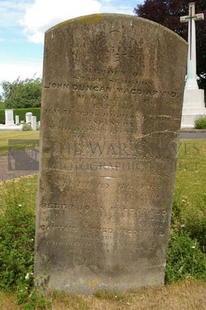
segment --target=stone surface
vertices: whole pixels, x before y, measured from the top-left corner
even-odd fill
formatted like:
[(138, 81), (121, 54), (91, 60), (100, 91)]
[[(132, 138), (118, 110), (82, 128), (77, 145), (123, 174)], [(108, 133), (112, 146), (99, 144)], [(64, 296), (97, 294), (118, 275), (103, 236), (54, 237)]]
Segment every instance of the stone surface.
[(32, 112), (27, 112), (25, 115), (26, 123), (31, 123), (32, 119)]
[(196, 118), (200, 116), (204, 116), (206, 113), (204, 98), (204, 90), (199, 89), (197, 81), (196, 64), (196, 31), (195, 22), (204, 19), (204, 14), (195, 14), (195, 2), (190, 2), (189, 5), (189, 15), (187, 16), (180, 17), (180, 22), (188, 22), (188, 45), (187, 68), (187, 74), (183, 102), (182, 118), (181, 123), (181, 128), (194, 128)]
[(14, 119), (13, 110), (11, 109), (5, 109), (5, 125), (8, 126), (13, 126), (14, 124)]
[(15, 123), (16, 125), (20, 123), (19, 116), (20, 115), (15, 115)]
[(31, 126), (33, 131), (36, 131), (37, 129), (37, 117), (36, 116), (32, 116), (31, 119)]
[(184, 23), (188, 23), (188, 47), (187, 68), (187, 73), (186, 88), (189, 89), (198, 89), (196, 69), (196, 24), (195, 26), (196, 21), (204, 20), (204, 15), (203, 13), (197, 14), (195, 12), (195, 2), (191, 2), (190, 4), (189, 2), (189, 15), (180, 17), (180, 22)]
[(183, 104), (182, 117), (181, 124), (181, 128), (194, 128), (195, 122), (195, 120), (199, 117), (206, 116), (206, 110), (204, 100), (204, 90), (202, 89), (189, 89), (185, 86)]
[(7, 125), (9, 126), (0, 124), (0, 131), (22, 131), (23, 127), (23, 125)]
[(36, 286), (53, 290), (63, 290), (68, 292), (89, 294), (99, 290), (128, 290), (143, 286), (163, 284), (173, 192), (176, 162), (176, 153), (181, 117), (187, 48), (186, 42), (169, 30), (153, 22), (132, 16), (113, 14), (102, 14), (88, 16), (67, 21), (52, 28), (45, 33), (45, 44), (43, 86), (41, 116), (40, 169), (37, 212), (35, 262), (35, 282)]

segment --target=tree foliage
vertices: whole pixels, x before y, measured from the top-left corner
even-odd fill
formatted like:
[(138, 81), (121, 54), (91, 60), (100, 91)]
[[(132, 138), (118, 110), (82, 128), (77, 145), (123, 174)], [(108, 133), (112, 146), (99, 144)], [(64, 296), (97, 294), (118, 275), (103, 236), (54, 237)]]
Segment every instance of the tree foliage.
[(41, 103), (41, 79), (39, 78), (28, 78), (24, 80), (20, 80), (19, 78), (12, 83), (8, 81), (3, 81), (1, 85), (3, 90), (2, 96), (3, 98), (5, 108), (23, 108), (36, 107), (40, 107)]
[(0, 93), (0, 109), (4, 108), (4, 104), (2, 95)]
[[(188, 11), (190, 0), (146, 0), (143, 4), (139, 4), (134, 10), (135, 14), (141, 17), (151, 20), (160, 24), (170, 29), (178, 34), (186, 40), (188, 36), (188, 23), (180, 23), (180, 16), (188, 15)], [(206, 88), (206, 55), (205, 51), (206, 43), (206, 0), (195, 0), (196, 8), (196, 13), (204, 13), (205, 17), (205, 21), (198, 21), (196, 24), (196, 33), (197, 55), (197, 73), (200, 78), (200, 86)]]

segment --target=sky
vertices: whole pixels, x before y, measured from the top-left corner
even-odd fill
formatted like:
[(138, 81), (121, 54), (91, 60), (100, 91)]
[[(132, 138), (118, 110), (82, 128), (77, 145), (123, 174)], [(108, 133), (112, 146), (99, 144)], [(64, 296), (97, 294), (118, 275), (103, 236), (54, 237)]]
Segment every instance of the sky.
[(134, 9), (138, 4), (142, 4), (144, 0), (0, 0), (0, 82), (5, 81), (14, 82), (18, 77), (22, 80), (29, 78), (42, 77), (43, 56), (44, 44), (44, 35), (45, 31), (62, 21), (80, 16), (96, 13), (120, 13), (134, 15)]

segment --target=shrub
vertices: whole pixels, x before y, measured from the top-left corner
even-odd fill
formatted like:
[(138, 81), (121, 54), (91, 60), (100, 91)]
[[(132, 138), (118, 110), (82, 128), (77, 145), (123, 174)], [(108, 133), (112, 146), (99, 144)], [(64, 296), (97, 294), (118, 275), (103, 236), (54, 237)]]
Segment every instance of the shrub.
[(170, 238), (169, 243), (166, 268), (165, 279), (166, 283), (170, 283), (175, 282), (180, 280), (191, 279), (206, 279), (206, 256), (201, 252), (199, 243), (195, 240), (190, 237), (186, 232), (173, 232)]
[(31, 131), (32, 129), (31, 124), (29, 123), (24, 123), (23, 126), (22, 130), (25, 131)]
[(206, 129), (206, 116), (202, 116), (198, 118), (195, 120), (195, 129)]
[(196, 201), (196, 205), (190, 206), (186, 199), (180, 193), (176, 192), (174, 198), (171, 222), (171, 227), (170, 238), (168, 246), (167, 262), (166, 269), (165, 282), (170, 283), (188, 278), (201, 279), (206, 279), (206, 257), (204, 253), (206, 242), (206, 198), (205, 194)]
[(186, 217), (185, 215), (185, 225), (184, 229), (189, 235), (192, 239), (196, 239), (199, 243), (203, 252), (206, 252), (206, 195), (205, 193), (202, 197), (198, 197), (198, 201), (196, 203), (193, 208), (190, 208), (190, 213), (189, 211)]
[(35, 222), (34, 213), (24, 201), (26, 200), (22, 197), (20, 192), (16, 193), (13, 187), (13, 190), (8, 189), (5, 193), (6, 197), (5, 198), (6, 206), (1, 210), (0, 223), (0, 289), (16, 289), (20, 285), (25, 283), (27, 287), (31, 286), (32, 282), (34, 251), (34, 224)]
[(42, 293), (33, 288), (33, 276), (34, 254), (35, 219), (34, 209), (36, 193), (36, 177), (28, 177), (15, 180), (15, 179), (11, 182), (5, 182), (1, 189), (0, 200), (1, 204), (0, 205), (0, 290), (16, 290), (17, 294), (17, 300), (18, 304), (21, 304), (21, 309), (25, 310), (46, 309), (51, 309), (51, 302)]
[(200, 245), (203, 252), (206, 252), (206, 194), (199, 196), (193, 206), (189, 205), (188, 201), (177, 192), (174, 196), (174, 200), (173, 205), (171, 223), (171, 231), (181, 232), (183, 231), (189, 235), (192, 239), (197, 240)]

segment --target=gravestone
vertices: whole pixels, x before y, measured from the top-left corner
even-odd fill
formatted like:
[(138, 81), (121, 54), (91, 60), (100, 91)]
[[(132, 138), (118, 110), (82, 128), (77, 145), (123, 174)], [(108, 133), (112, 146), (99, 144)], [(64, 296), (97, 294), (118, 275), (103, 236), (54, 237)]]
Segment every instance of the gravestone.
[(66, 21), (48, 30), (45, 35), (45, 42), (42, 105), (41, 109), (40, 168), (37, 210), (35, 257), (35, 285), (40, 288), (50, 290), (62, 290), (67, 292), (88, 294), (101, 290), (128, 290), (144, 286), (163, 284), (176, 164), (178, 138), (181, 118), (187, 50), (186, 42), (170, 30), (147, 20), (127, 15), (109, 14), (101, 14), (88, 16)]
[(8, 126), (13, 126), (14, 124), (14, 117), (13, 110), (11, 109), (5, 109), (5, 125)]
[(31, 127), (33, 131), (36, 131), (37, 129), (37, 120), (36, 116), (33, 116), (32, 114), (31, 121)]
[[(0, 131), (21, 131), (23, 129), (23, 125), (20, 125), (14, 124), (14, 116), (13, 109), (5, 109), (5, 124), (0, 124)], [(16, 116), (15, 118), (15, 123), (16, 121)]]
[(32, 112), (28, 112), (25, 114), (26, 122), (26, 123), (30, 123), (31, 125), (32, 117)]
[(16, 125), (20, 123), (19, 116), (20, 115), (15, 115), (15, 123)]

